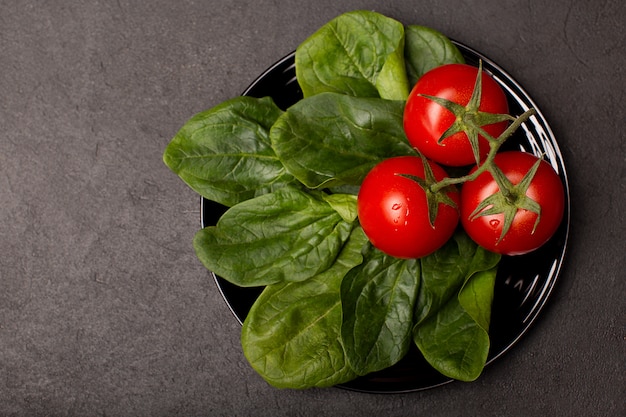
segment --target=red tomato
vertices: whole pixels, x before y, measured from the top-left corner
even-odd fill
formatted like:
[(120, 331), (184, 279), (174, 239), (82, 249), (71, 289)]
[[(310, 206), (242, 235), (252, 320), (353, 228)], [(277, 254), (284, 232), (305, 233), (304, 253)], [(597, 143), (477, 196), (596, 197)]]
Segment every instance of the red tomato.
[[(387, 159), (375, 166), (368, 174), (362, 183), (358, 197), (358, 214), (361, 226), (373, 245), (387, 254), (399, 258), (418, 258), (428, 255), (442, 246), (452, 235), (458, 223), (458, 210), (446, 204), (439, 204), (434, 226), (430, 225), (426, 195), (423, 188), (414, 180), (399, 174), (406, 174), (425, 179), (424, 166), (420, 157), (405, 156)], [(437, 181), (447, 176), (446, 172), (437, 164), (428, 162)], [(458, 205), (459, 198), (458, 191), (448, 193), (449, 197)]]
[[(404, 129), (410, 143), (428, 158), (443, 165), (454, 166), (465, 166), (476, 162), (472, 147), (465, 133), (460, 131), (445, 139), (439, 145), (439, 140), (445, 131), (452, 126), (456, 119), (455, 114), (428, 98), (419, 95), (423, 94), (443, 98), (466, 107), (472, 95), (479, 68), (464, 64), (449, 64), (434, 68), (423, 75), (418, 81), (409, 95), (404, 112)], [(482, 77), (481, 100), (478, 110), (482, 112), (502, 114), (508, 114), (509, 110), (506, 96), (499, 84), (483, 70)], [(497, 137), (507, 128), (507, 121), (483, 126), (483, 129), (493, 137)], [(479, 135), (479, 145), (481, 159), (485, 157), (489, 149), (488, 141)]]
[[(503, 213), (480, 216), (470, 220), (471, 214), (482, 201), (501, 190), (489, 172), (485, 172), (472, 181), (464, 183), (461, 190), (461, 222), (466, 232), (477, 244), (491, 251), (507, 255), (520, 255), (533, 251), (548, 241), (560, 225), (563, 215), (565, 202), (564, 189), (561, 179), (549, 163), (542, 160), (525, 194), (541, 206), (540, 220), (533, 232), (537, 218), (537, 214), (525, 209), (518, 209), (511, 225), (504, 237), (500, 240), (504, 223)], [(493, 160), (512, 184), (518, 184), (538, 159), (533, 154), (517, 151), (498, 153)]]

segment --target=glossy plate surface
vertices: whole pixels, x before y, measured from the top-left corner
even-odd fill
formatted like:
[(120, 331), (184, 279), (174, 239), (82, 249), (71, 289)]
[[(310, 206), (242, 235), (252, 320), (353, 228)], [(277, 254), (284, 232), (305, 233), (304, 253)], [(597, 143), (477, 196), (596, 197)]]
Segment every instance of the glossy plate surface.
[[(519, 115), (533, 106), (538, 112), (504, 144), (503, 149), (517, 149), (543, 156), (553, 166), (563, 181), (566, 194), (566, 203), (563, 221), (553, 238), (540, 249), (530, 254), (516, 257), (503, 257), (499, 267), (492, 309), (492, 320), (490, 328), (491, 345), (488, 364), (499, 358), (514, 345), (526, 332), (539, 315), (550, 295), (560, 272), (565, 253), (570, 221), (569, 187), (563, 159), (554, 135), (542, 114), (530, 97), (512, 77), (486, 57), (462, 44), (455, 42), (469, 64), (478, 65), (479, 60), (483, 60), (483, 68), (503, 87), (508, 97), (511, 115)], [(415, 347), (404, 359), (392, 367), (360, 378), (340, 386), (347, 389), (369, 392), (386, 393), (411, 392), (435, 387), (452, 381), (433, 369), (421, 356)], [(272, 66), (248, 87), (243, 94), (255, 97), (271, 96), (279, 107), (284, 110), (302, 98), (302, 93), (296, 79), (293, 52)], [(211, 273), (215, 280), (225, 300), (239, 322), (243, 322), (250, 308), (262, 289), (238, 287)], [(215, 224), (226, 208), (202, 198), (202, 227)]]

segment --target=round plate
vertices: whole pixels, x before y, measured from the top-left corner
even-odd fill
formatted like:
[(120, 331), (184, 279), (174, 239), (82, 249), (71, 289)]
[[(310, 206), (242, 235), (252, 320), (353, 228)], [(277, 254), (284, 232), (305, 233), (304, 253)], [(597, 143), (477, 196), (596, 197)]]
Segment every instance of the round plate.
[[(527, 255), (502, 258), (498, 271), (493, 304), (490, 331), (491, 346), (487, 364), (491, 363), (511, 348), (526, 332), (538, 316), (549, 297), (558, 277), (565, 253), (568, 235), (570, 214), (569, 191), (565, 167), (560, 150), (549, 126), (534, 102), (516, 81), (501, 68), (480, 53), (454, 41), (469, 64), (478, 65), (479, 60), (483, 60), (483, 67), (504, 89), (508, 97), (511, 115), (519, 115), (533, 106), (538, 112), (504, 144), (505, 149), (518, 149), (540, 155), (550, 162), (563, 181), (566, 193), (566, 203), (563, 221), (553, 238), (540, 249)], [(404, 359), (392, 367), (379, 372), (373, 373), (341, 385), (342, 388), (366, 392), (393, 393), (416, 391), (435, 387), (452, 381), (431, 368), (415, 347)], [(273, 65), (260, 76), (244, 91), (243, 95), (258, 97), (271, 96), (280, 108), (285, 109), (302, 99), (302, 93), (296, 79), (293, 53)], [(263, 288), (239, 288), (212, 273), (225, 300), (240, 323), (244, 320), (250, 308)], [(202, 227), (215, 224), (226, 208), (213, 202), (202, 199)]]

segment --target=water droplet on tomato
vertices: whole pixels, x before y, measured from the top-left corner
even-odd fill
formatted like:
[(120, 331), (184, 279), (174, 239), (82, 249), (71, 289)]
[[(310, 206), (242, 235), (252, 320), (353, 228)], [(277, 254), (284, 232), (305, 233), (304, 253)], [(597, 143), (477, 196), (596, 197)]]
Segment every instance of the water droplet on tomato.
[(492, 226), (494, 228), (498, 227), (498, 226), (500, 222), (498, 219), (493, 219), (489, 221), (490, 226)]
[(398, 210), (402, 208), (402, 204), (398, 203), (396, 203), (392, 205), (392, 210)]

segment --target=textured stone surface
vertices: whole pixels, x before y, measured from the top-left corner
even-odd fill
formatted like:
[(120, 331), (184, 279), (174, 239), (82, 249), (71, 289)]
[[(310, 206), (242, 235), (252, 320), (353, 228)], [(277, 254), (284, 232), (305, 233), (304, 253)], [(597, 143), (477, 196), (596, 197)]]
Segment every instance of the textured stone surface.
[[(390, 416), (420, 415), (437, 416), (624, 415), (625, 316), (625, 154), (625, 3), (617, 0), (568, 2), (456, 1), (349, 1), (281, 2), (269, 0), (201, 1), (65, 1), (45, 2), (0, 0), (0, 361), (0, 416), (174, 416), (226, 415), (319, 416), (355, 415)], [(513, 75), (534, 97), (559, 139), (570, 175), (572, 222), (568, 259), (551, 301), (532, 331), (474, 384), (455, 383), (425, 392), (397, 395), (370, 395), (331, 389), (299, 392), (272, 389), (248, 367), (239, 347), (239, 326), (193, 253), (190, 240), (199, 226), (199, 198), (161, 163), (162, 150), (183, 122), (193, 114), (240, 93), (263, 70), (288, 53), (318, 27), (341, 12), (359, 8), (379, 11), (407, 23), (429, 25), (489, 56)]]

